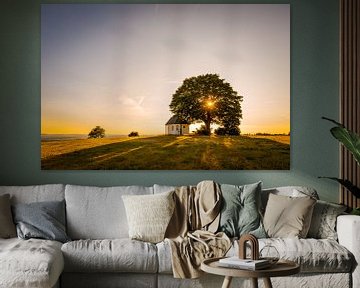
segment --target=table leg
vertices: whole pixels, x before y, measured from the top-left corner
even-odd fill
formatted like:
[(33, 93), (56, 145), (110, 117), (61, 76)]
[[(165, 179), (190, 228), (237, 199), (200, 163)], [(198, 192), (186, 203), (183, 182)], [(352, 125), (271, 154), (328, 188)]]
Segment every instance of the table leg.
[(258, 279), (256, 278), (251, 278), (252, 286), (254, 288), (258, 288)]
[(232, 277), (230, 276), (225, 276), (222, 286), (222, 288), (229, 288), (232, 280)]
[(263, 278), (265, 286), (265, 288), (273, 288), (270, 278), (266, 277), (267, 278)]

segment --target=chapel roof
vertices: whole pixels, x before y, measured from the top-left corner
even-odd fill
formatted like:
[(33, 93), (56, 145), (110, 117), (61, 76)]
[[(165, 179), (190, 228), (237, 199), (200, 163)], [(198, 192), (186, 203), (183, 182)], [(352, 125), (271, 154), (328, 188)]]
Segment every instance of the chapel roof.
[(166, 123), (165, 125), (176, 124), (189, 124), (188, 122), (184, 120), (180, 120), (180, 119), (177, 115), (173, 115)]

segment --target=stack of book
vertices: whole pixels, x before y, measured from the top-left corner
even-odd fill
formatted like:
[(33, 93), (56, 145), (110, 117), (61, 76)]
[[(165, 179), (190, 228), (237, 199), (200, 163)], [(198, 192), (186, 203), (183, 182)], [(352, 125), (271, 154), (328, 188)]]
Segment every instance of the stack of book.
[(271, 266), (271, 262), (269, 260), (265, 259), (256, 260), (246, 259), (241, 259), (237, 256), (227, 258), (223, 258), (219, 260), (219, 266), (231, 268), (243, 269), (250, 270), (258, 270), (267, 268)]

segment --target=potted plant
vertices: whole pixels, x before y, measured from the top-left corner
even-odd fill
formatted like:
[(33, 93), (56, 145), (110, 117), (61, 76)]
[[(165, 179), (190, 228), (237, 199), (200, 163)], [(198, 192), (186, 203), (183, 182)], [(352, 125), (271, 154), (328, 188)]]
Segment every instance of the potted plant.
[[(336, 126), (330, 129), (331, 134), (339, 141), (350, 151), (358, 165), (360, 165), (360, 136), (354, 132), (349, 130), (342, 124), (332, 119), (325, 117), (321, 118), (336, 124)], [(357, 199), (360, 198), (360, 188), (355, 185), (347, 179), (343, 179), (334, 177), (318, 177), (321, 178), (327, 178), (338, 182), (353, 194)], [(360, 207), (358, 207), (353, 209), (352, 214), (360, 215)]]

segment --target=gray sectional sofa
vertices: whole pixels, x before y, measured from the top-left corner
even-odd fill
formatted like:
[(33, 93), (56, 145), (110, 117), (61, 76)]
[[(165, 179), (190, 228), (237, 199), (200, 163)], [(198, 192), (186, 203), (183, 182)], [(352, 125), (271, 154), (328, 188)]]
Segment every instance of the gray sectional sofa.
[[(169, 245), (165, 241), (155, 244), (128, 239), (128, 225), (122, 195), (138, 195), (159, 193), (171, 190), (173, 187), (155, 185), (151, 187), (131, 186), (101, 188), (85, 186), (51, 184), (35, 186), (0, 186), (0, 195), (11, 194), (11, 204), (66, 200), (66, 222), (67, 234), (73, 240), (63, 244), (55, 241), (35, 239), (23, 240), (17, 238), (0, 239), (0, 288), (21, 287), (88, 287), (124, 287), (128, 288), (135, 287), (221, 287), (222, 277), (207, 274), (197, 279), (176, 279), (172, 278), (171, 251)], [(276, 247), (281, 257), (298, 262), (301, 266), (301, 273), (290, 277), (281, 277), (272, 279), (274, 287), (356, 287), (360, 287), (360, 271), (356, 263), (360, 260), (360, 216), (342, 215), (337, 218), (338, 241), (327, 239), (316, 239), (274, 238), (260, 239), (260, 247), (270, 244)], [(263, 190), (263, 201), (266, 205), (266, 196), (269, 192), (285, 195), (292, 195), (293, 191), (292, 186)], [(249, 281), (242, 279), (234, 279), (232, 288), (239, 284), (250, 285)], [(236, 241), (233, 245), (227, 255), (236, 255), (238, 250)]]

